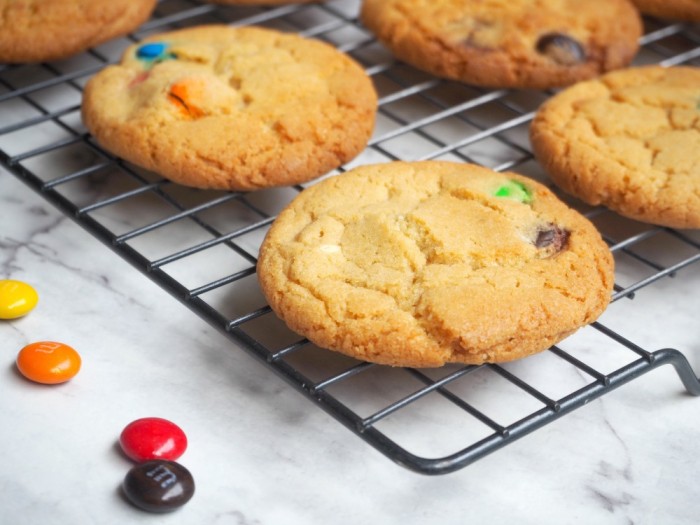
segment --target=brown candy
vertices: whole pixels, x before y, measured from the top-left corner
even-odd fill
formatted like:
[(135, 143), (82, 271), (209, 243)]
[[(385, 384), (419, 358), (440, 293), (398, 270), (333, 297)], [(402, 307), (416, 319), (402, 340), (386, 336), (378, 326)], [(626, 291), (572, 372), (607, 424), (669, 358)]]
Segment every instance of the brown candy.
[(570, 236), (570, 232), (555, 225), (551, 224), (547, 228), (539, 229), (534, 243), (537, 248), (550, 250), (555, 254), (560, 252), (565, 249)]
[(585, 61), (585, 52), (582, 45), (574, 39), (564, 34), (558, 33), (547, 33), (538, 39), (536, 46), (538, 52), (548, 57), (559, 65), (569, 66), (579, 64)]
[(131, 503), (140, 508), (147, 511), (160, 513), (172, 511), (182, 506), (190, 500), (194, 493), (195, 487), (193, 477), (185, 467), (173, 461), (163, 460), (153, 460), (134, 466), (127, 474), (122, 485), (124, 493)]

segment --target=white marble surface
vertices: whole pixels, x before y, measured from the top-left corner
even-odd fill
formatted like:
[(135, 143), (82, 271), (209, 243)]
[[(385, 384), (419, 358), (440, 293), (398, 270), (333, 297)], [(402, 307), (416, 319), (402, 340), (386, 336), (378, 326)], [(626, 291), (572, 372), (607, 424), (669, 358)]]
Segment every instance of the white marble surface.
[[(6, 172), (0, 173), (0, 277), (27, 280), (39, 290), (40, 304), (28, 317), (0, 323), (0, 451), (0, 523), (53, 524), (194, 523), (224, 525), (327, 523), (508, 523), (531, 524), (594, 523), (666, 523), (696, 525), (700, 513), (696, 461), (700, 451), (700, 399), (686, 395), (672, 369), (661, 368), (458, 472), (438, 477), (421, 476), (395, 465), (330, 418), (181, 305)], [(169, 515), (150, 515), (137, 510), (122, 499), (118, 488), (131, 463), (120, 454), (115, 440), (128, 422), (143, 416), (162, 416), (179, 424), (188, 434), (190, 446), (180, 461), (192, 471), (198, 487), (195, 496), (185, 507)], [(679, 278), (661, 284), (684, 297), (658, 303), (671, 325), (648, 322), (641, 313), (624, 315), (639, 342), (655, 347), (673, 345), (685, 351), (697, 370), (700, 366), (700, 341), (696, 319), (700, 270), (697, 264)], [(32, 384), (19, 375), (13, 364), (18, 350), (29, 342), (48, 339), (66, 342), (80, 351), (84, 367), (74, 381), (55, 387)]]

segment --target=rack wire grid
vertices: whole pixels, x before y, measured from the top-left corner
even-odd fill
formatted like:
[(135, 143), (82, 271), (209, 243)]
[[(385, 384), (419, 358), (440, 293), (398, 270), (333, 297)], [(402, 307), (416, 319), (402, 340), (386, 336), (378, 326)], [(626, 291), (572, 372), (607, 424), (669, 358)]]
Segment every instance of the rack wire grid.
[[(365, 152), (339, 172), (359, 164), (395, 160), (441, 159), (473, 162), (499, 170), (511, 169), (549, 183), (531, 153), (526, 131), (535, 110), (552, 92), (483, 89), (438, 79), (398, 62), (358, 23), (359, 0), (331, 0), (322, 4), (290, 5), (275, 8), (219, 6), (187, 0), (161, 0), (151, 20), (133, 34), (109, 42), (70, 59), (53, 63), (0, 66), (0, 157), (2, 165), (188, 307), (289, 382), (299, 392), (392, 460), (419, 473), (440, 474), (457, 470), (662, 365), (672, 364), (689, 394), (700, 395), (700, 384), (684, 354), (664, 344), (650, 350), (633, 341), (639, 330), (629, 319), (650, 319), (658, 334), (666, 331), (666, 320), (685, 317), (693, 327), (692, 289), (700, 285), (700, 232), (680, 231), (637, 223), (600, 208), (590, 208), (560, 193), (560, 197), (594, 221), (616, 257), (616, 283), (611, 305), (599, 320), (541, 354), (510, 363), (475, 366), (452, 365), (428, 370), (394, 368), (365, 363), (319, 348), (289, 331), (267, 306), (256, 283), (255, 267), (258, 248), (275, 215), (305, 186), (275, 188), (248, 193), (205, 191), (179, 186), (116, 158), (99, 146), (82, 125), (80, 117), (81, 89), (88, 78), (107, 64), (117, 61), (124, 47), (150, 34), (200, 24), (260, 25), (327, 41), (356, 59), (372, 77), (380, 97), (376, 130)], [(699, 64), (700, 26), (646, 19), (642, 47), (635, 64)]]

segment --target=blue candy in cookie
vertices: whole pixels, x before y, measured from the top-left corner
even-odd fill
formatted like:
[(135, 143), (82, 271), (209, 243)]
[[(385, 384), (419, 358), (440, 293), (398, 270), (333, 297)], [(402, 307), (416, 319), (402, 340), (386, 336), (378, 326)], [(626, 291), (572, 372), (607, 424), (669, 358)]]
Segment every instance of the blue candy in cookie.
[(177, 58), (175, 54), (168, 52), (169, 44), (162, 42), (151, 42), (142, 45), (136, 49), (136, 57), (143, 61), (147, 62), (149, 64)]

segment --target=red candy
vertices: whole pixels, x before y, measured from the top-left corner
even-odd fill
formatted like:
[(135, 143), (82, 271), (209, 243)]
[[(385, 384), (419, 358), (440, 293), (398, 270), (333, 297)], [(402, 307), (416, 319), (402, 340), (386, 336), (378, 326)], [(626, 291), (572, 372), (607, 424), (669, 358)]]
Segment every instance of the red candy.
[(120, 444), (122, 449), (127, 456), (135, 461), (140, 462), (156, 459), (161, 459), (174, 461), (184, 453), (187, 447), (187, 438), (183, 431), (175, 424), (163, 418), (149, 417), (133, 421), (125, 427), (120, 436)]

